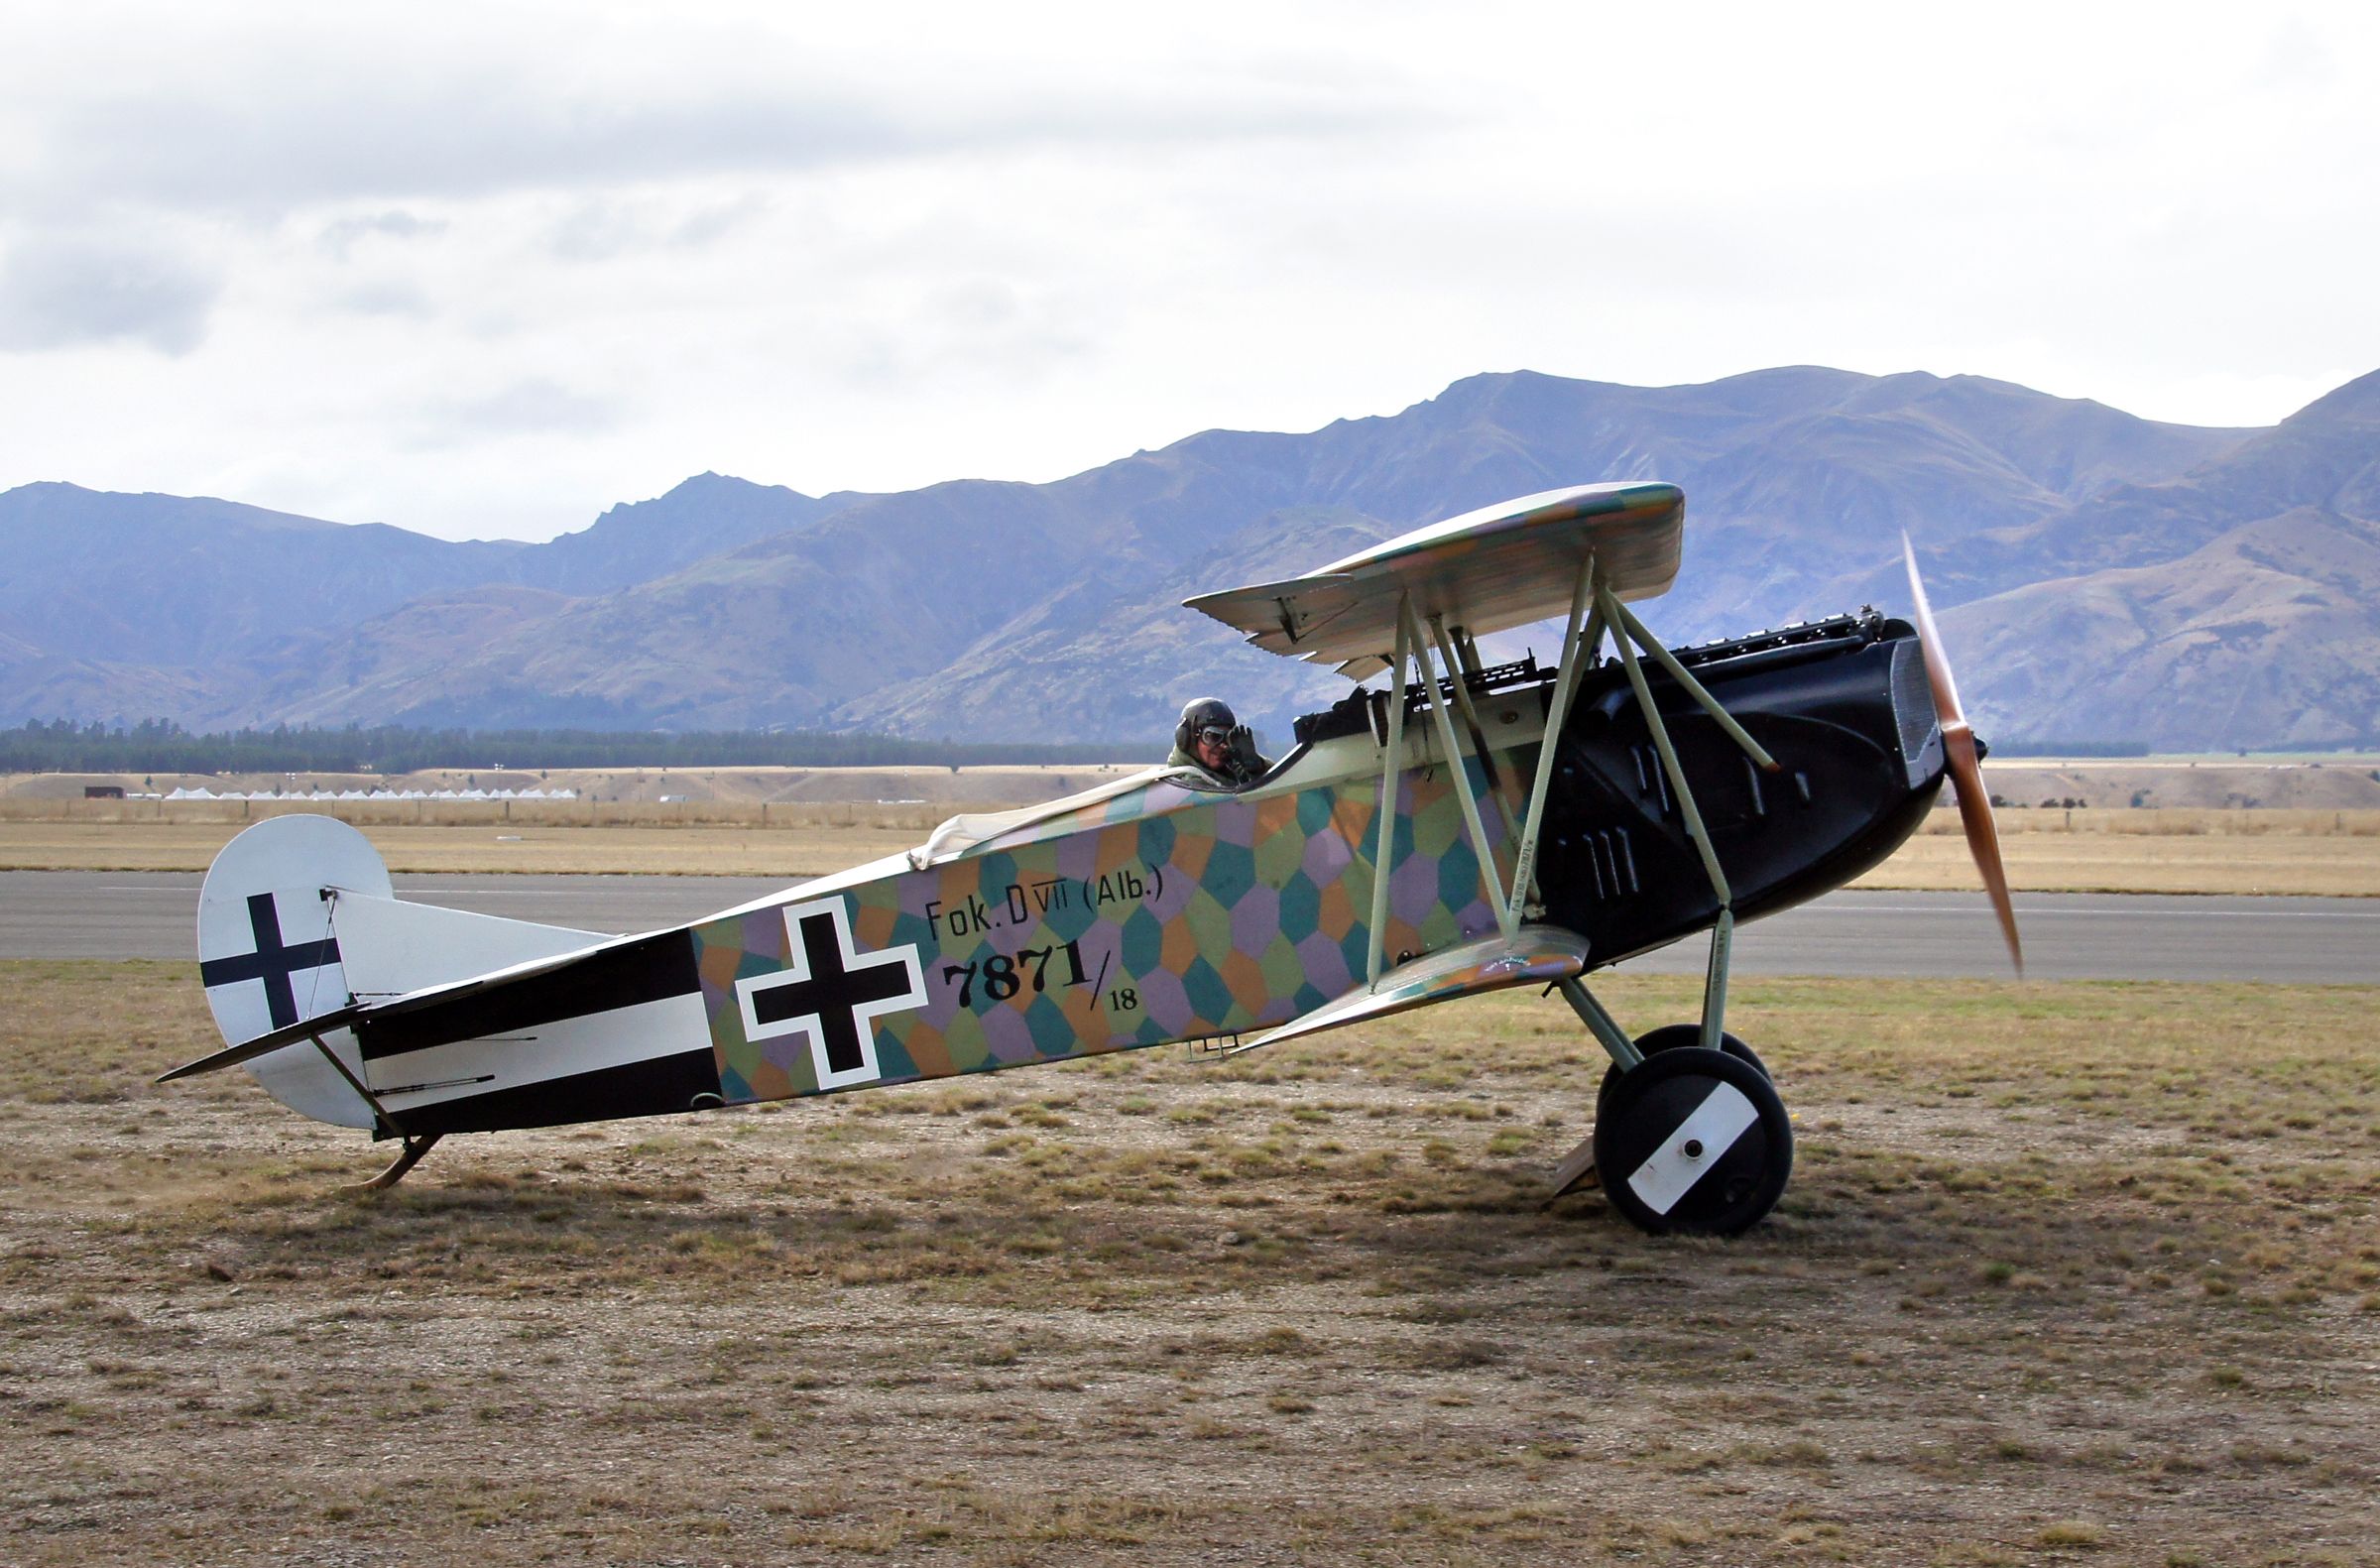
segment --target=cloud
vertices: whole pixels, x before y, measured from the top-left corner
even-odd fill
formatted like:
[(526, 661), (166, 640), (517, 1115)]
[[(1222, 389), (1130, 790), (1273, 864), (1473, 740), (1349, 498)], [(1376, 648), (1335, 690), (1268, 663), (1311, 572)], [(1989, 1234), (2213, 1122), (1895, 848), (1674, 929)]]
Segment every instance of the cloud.
[(748, 193), (731, 199), (694, 202), (654, 195), (630, 199), (591, 198), (577, 202), (553, 222), (543, 241), (557, 259), (573, 262), (601, 262), (637, 253), (667, 249), (692, 250), (712, 245), (751, 225), (770, 211), (773, 202), (757, 193)]
[(595, 199), (578, 202), (553, 224), (546, 238), (547, 249), (560, 260), (579, 262), (602, 262), (632, 251), (648, 249), (663, 238), (649, 213), (634, 204)]
[(762, 216), (771, 205), (764, 197), (748, 194), (734, 200), (711, 203), (686, 216), (669, 231), (669, 243), (680, 246), (697, 247), (708, 245), (726, 237)]
[(359, 316), (427, 319), (433, 314), (429, 299), (418, 287), (403, 282), (386, 281), (365, 284), (336, 293), (328, 302), (336, 308)]
[(155, 241), (72, 234), (33, 234), (16, 241), (0, 264), (0, 350), (44, 350), (129, 339), (174, 357), (189, 353), (204, 337), (209, 313), (222, 289), (221, 275), (198, 257), (166, 249)]
[[(111, 202), (270, 219), (327, 202), (471, 199), (522, 191), (575, 191), (705, 178), (863, 168), (891, 161), (1058, 148), (1105, 150), (1373, 135), (1393, 126), (1443, 122), (1446, 110), (1312, 72), (1100, 71), (1024, 55), (1005, 77), (930, 53), (930, 39), (893, 53), (842, 58), (815, 47), (797, 30), (726, 38), (691, 28), (615, 27), (577, 51), (482, 28), (464, 45), (417, 29), (247, 27), (223, 37), (209, 24), (205, 38), (139, 40), (130, 59), (111, 54), (39, 75), (0, 68), (17, 156), (0, 159), (0, 198), (64, 211)], [(335, 223), (323, 236), (334, 248), (399, 227), (369, 218)]]
[(319, 246), (340, 260), (345, 261), (359, 241), (377, 237), (404, 240), (443, 233), (449, 226), (443, 219), (426, 219), (405, 210), (389, 210), (369, 215), (341, 218), (324, 226), (318, 238)]
[(977, 276), (930, 288), (892, 322), (839, 334), (840, 350), (828, 359), (851, 386), (873, 392), (897, 392), (926, 380), (994, 380), (1015, 388), (1038, 380), (1092, 353), (1098, 312), (1080, 300), (1047, 291), (1022, 291), (1004, 279)]
[(611, 400), (574, 392), (545, 377), (530, 377), (478, 397), (441, 402), (426, 410), (414, 445), (423, 449), (451, 447), (489, 438), (552, 435), (584, 436), (603, 433), (619, 425), (622, 410)]
[(104, 4), (29, 9), (0, 56), (0, 348), (51, 350), (0, 381), (0, 485), (37, 477), (302, 505), (454, 531), (547, 532), (705, 466), (814, 488), (896, 488), (962, 474), (1045, 479), (1204, 427), (1298, 428), (1392, 410), (1487, 367), (1667, 384), (1785, 362), (1980, 371), (2167, 418), (2261, 423), (2372, 363), (2380, 301), (2366, 285), (2375, 204), (2346, 198), (2333, 171), (2380, 161), (2380, 9), (2316, 4), (2231, 29), (2143, 28), (2086, 8), (2019, 7), (1988, 28), (1950, 12), (1486, 5), (1457, 27), (1415, 0), (1300, 7), (836, 6), (706, 0), (677, 8), (446, 0), (337, 6)]
[(2337, 64), (2331, 50), (2302, 15), (2283, 15), (2271, 23), (2259, 58), (2250, 68), (2249, 78), (2263, 88), (2280, 91), (2326, 86), (2337, 78)]

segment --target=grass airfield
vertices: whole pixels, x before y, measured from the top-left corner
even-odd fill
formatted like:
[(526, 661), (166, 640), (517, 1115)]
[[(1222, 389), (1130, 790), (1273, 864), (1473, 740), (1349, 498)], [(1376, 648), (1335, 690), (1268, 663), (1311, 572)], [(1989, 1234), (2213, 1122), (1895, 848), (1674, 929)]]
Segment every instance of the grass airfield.
[[(2002, 807), (1996, 814), (2011, 886), (2033, 892), (2380, 896), (2380, 810), (2078, 810)], [(924, 841), (940, 811), (841, 805), (787, 808), (773, 821), (506, 821), (477, 806), (476, 819), (441, 823), (376, 819), (372, 808), (348, 808), (394, 872), (407, 873), (662, 874), (809, 878), (904, 850)], [(202, 801), (179, 815), (113, 818), (80, 811), (76, 800), (43, 813), (0, 814), (0, 870), (199, 871), (252, 817)], [(1884, 865), (1850, 887), (1968, 891), (1979, 886), (1954, 810), (1944, 807)]]
[[(1585, 1133), (1601, 1058), (1557, 1002), (1506, 994), (1210, 1064), (1168, 1050), (764, 1109), (449, 1141), (393, 1194), (337, 1197), (389, 1150), (280, 1111), (241, 1074), (153, 1089), (150, 1075), (216, 1043), (187, 965), (10, 963), (0, 979), (0, 1562), (961, 1562), (2317, 1563), (2370, 1562), (2380, 1504), (2380, 988), (1738, 980), (1729, 1022), (1765, 1053), (1800, 1121), (1796, 1182), (1771, 1221), (1734, 1243), (1645, 1239), (1589, 1192), (1543, 1207), (1540, 1175)], [(1635, 976), (1607, 993), (1633, 1028), (1692, 1015), (1693, 986)]]

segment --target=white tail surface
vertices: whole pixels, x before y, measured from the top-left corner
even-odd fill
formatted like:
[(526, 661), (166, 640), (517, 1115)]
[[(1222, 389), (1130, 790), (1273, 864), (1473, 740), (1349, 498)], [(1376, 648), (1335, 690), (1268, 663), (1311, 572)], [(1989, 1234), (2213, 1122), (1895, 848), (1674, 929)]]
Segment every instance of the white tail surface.
[[(201, 975), (218, 1028), (230, 1045), (360, 1001), (368, 1002), (474, 976), (518, 962), (575, 951), (607, 939), (591, 933), (396, 901), (386, 867), (363, 834), (332, 817), (295, 814), (265, 819), (239, 834), (215, 857), (202, 887), (197, 924)], [(282, 1103), (319, 1121), (368, 1128), (375, 1124), (371, 1107), (309, 1040), (272, 1052), (246, 1064), (262, 1085)], [(363, 1068), (351, 1034), (342, 1028), (326, 1032), (323, 1042), (360, 1078)]]
[(521, 963), (576, 952), (612, 939), (608, 935), (482, 914), (342, 890), (331, 903), (331, 921), (345, 959), (346, 984), (358, 1002), (370, 1004), (422, 989), (450, 984)]

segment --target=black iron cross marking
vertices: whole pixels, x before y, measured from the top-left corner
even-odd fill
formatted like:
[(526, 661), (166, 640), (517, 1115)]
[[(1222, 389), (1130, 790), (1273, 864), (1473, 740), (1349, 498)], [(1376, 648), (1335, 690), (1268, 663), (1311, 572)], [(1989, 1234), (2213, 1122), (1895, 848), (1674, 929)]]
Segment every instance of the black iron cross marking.
[(876, 1078), (872, 1029), (876, 1016), (922, 1006), (926, 999), (914, 945), (864, 956), (855, 951), (840, 901), (823, 901), (784, 912), (794, 950), (790, 967), (780, 975), (740, 982), (747, 1014), (747, 1033), (756, 1038), (805, 1031), (812, 1037), (821, 1089)]
[(249, 896), (246, 902), (257, 947), (254, 952), (205, 961), (201, 965), (202, 984), (208, 988), (253, 979), (264, 980), (270, 1021), (276, 1029), (298, 1022), (298, 1015), (292, 984), (292, 975), (341, 963), (335, 936), (287, 946), (283, 943), (274, 897), (269, 892)]

